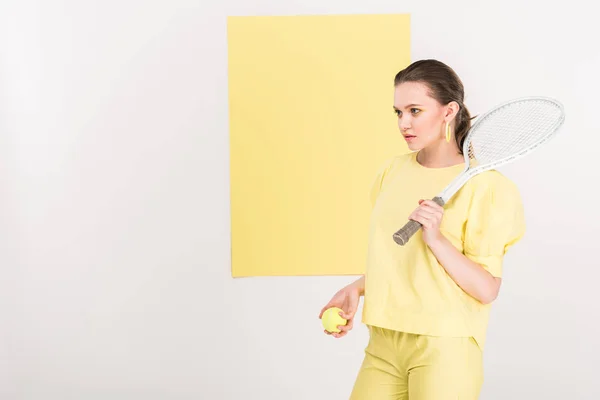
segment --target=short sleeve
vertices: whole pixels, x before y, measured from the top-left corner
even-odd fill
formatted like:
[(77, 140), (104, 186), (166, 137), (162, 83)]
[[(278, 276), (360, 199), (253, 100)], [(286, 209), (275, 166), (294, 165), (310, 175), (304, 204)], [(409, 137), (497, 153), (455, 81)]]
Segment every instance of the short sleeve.
[(509, 180), (498, 173), (494, 172), (493, 178), (486, 181), (474, 188), (469, 211), (465, 228), (464, 245), (464, 252), (467, 257), (484, 267), (491, 274), (496, 277), (502, 277), (503, 258), (508, 249), (523, 238), (525, 230), (524, 210), (520, 194), (516, 186)]
[(385, 179), (392, 167), (397, 157), (393, 157), (386, 160), (379, 168), (375, 175), (375, 177), (372, 182), (369, 194), (370, 203), (372, 208), (375, 206), (378, 197), (383, 188)]

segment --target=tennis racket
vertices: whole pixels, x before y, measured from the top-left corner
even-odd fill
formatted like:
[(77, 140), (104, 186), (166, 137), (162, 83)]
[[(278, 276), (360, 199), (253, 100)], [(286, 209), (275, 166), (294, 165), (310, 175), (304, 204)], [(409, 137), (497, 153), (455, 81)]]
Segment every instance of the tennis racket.
[[(442, 206), (471, 178), (485, 171), (490, 170), (514, 161), (530, 153), (552, 138), (562, 125), (565, 118), (563, 105), (554, 99), (545, 97), (526, 97), (508, 101), (497, 106), (477, 119), (469, 131), (463, 144), (463, 151), (465, 162), (465, 169), (440, 193), (431, 200)], [(419, 222), (410, 219), (406, 225), (393, 234), (393, 240), (401, 246), (405, 245), (408, 241), (422, 226)]]

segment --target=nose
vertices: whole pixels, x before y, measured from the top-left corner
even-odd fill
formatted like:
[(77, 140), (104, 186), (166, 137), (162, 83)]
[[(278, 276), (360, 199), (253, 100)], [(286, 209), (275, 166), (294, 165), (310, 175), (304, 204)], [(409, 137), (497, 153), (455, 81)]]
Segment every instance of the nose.
[(402, 116), (404, 117), (399, 117), (398, 121), (398, 125), (401, 130), (403, 131), (407, 131), (411, 126), (409, 118)]

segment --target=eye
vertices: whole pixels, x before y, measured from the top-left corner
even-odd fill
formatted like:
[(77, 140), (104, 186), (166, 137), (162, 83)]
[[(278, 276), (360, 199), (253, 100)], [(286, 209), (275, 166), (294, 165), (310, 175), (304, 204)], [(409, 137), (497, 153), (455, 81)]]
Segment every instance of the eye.
[(394, 113), (398, 116), (402, 115), (401, 114), (401, 111), (397, 109), (394, 109)]
[(421, 112), (421, 110), (416, 108), (411, 108), (411, 113), (414, 115), (416, 115)]

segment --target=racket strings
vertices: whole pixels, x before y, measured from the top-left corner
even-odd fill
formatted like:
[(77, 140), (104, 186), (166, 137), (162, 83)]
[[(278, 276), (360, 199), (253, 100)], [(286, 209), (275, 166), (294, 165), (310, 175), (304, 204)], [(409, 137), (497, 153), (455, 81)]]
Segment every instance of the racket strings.
[(534, 146), (544, 140), (546, 136), (554, 130), (562, 115), (562, 111), (552, 102), (540, 100), (532, 101), (511, 103), (487, 115), (470, 134), (467, 142), (469, 157), (479, 165), (488, 164), (517, 154)]

